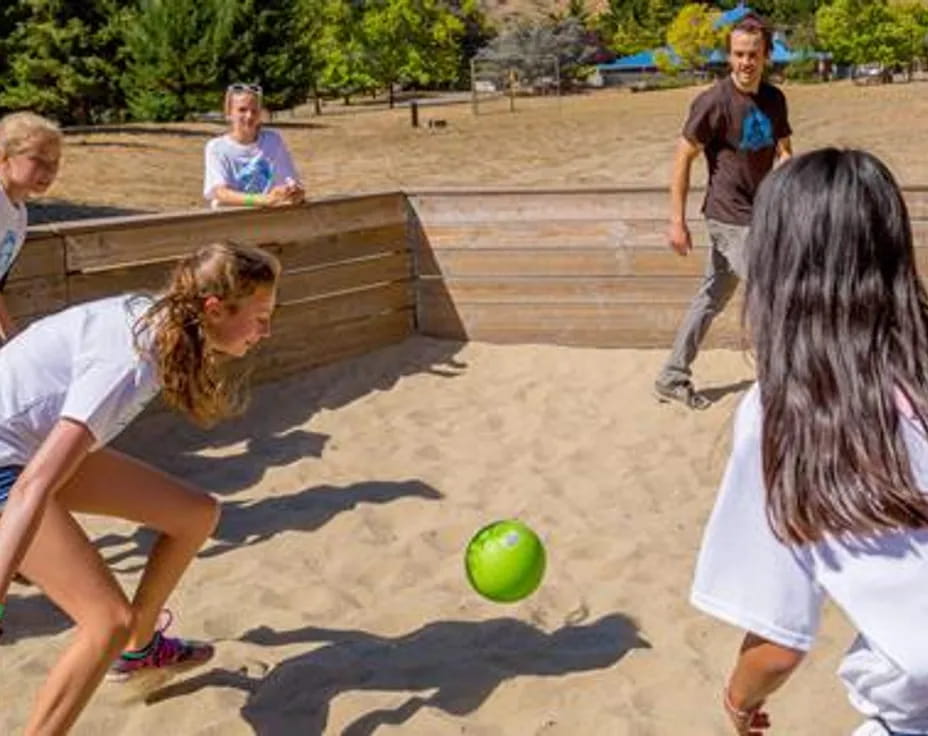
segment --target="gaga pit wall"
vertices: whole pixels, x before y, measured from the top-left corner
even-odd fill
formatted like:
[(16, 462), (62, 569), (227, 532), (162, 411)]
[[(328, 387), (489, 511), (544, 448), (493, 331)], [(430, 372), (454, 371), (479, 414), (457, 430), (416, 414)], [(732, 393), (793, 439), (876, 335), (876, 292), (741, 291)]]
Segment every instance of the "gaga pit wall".
[[(171, 213), (58, 223), (30, 228), (27, 243), (4, 292), (13, 315), (24, 323), (72, 303), (135, 289), (158, 289), (178, 257), (209, 241), (230, 239), (263, 247), (278, 255), (283, 266), (272, 336), (255, 355), (256, 380), (274, 380), (399, 342), (415, 332), (444, 339), (611, 348), (667, 348), (701, 278), (707, 254), (707, 235), (698, 214), (702, 191), (692, 191), (688, 208), (696, 252), (682, 259), (666, 245), (667, 191), (662, 189), (597, 189), (593, 190), (490, 190), (396, 192), (327, 199), (285, 209)], [(921, 271), (928, 274), (928, 186), (905, 189)], [(719, 316), (706, 339), (709, 347), (738, 347), (741, 343), (738, 309), (728, 309)]]

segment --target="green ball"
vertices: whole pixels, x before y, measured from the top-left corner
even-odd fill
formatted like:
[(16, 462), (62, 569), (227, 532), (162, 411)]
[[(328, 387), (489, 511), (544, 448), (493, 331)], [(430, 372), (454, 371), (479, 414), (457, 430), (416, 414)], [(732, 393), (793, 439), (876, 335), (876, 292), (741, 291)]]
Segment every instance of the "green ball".
[(515, 602), (528, 596), (536, 590), (542, 579), (546, 564), (545, 548), (536, 533), (526, 525), (516, 520), (501, 520), (488, 525), (477, 532), (470, 541), (466, 550), (465, 565), (468, 578), (474, 589), (483, 596), (495, 602)]

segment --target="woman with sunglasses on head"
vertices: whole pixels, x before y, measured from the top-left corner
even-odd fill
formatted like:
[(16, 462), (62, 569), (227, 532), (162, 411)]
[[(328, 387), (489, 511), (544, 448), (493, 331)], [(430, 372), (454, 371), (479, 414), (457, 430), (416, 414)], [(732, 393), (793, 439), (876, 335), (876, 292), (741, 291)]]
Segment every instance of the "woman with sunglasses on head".
[(214, 209), (223, 206), (278, 206), (298, 204), (305, 200), (305, 192), (296, 171), (289, 151), (278, 132), (261, 127), (261, 86), (250, 84), (232, 84), (226, 90), (224, 112), (230, 126), (228, 132), (209, 141), (205, 150), (204, 196)]

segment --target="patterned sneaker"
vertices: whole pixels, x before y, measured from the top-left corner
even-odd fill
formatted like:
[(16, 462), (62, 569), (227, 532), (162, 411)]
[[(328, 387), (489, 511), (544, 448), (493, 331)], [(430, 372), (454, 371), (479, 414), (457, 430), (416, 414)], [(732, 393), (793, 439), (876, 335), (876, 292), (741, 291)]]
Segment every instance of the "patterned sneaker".
[(151, 643), (144, 651), (137, 653), (124, 652), (118, 659), (113, 662), (106, 676), (106, 681), (123, 682), (128, 680), (140, 671), (201, 664), (212, 658), (215, 650), (211, 644), (164, 636), (165, 631), (173, 621), (173, 615), (166, 608), (167, 620), (155, 633)]
[(709, 408), (712, 402), (704, 395), (696, 391), (692, 384), (688, 382), (666, 385), (659, 381), (654, 384), (654, 392), (658, 402), (665, 403), (672, 401), (678, 402), (693, 410), (704, 410)]

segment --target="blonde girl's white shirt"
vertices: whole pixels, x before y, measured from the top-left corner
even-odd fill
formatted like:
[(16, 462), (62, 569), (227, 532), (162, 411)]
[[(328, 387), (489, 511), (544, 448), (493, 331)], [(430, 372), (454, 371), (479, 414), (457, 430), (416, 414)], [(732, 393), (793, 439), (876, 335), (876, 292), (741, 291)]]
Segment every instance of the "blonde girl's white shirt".
[(9, 272), (19, 253), (25, 240), (27, 228), (27, 214), (25, 206), (20, 203), (13, 203), (8, 196), (4, 189), (0, 185), (0, 292), (2, 290)]
[(137, 295), (122, 295), (78, 305), (39, 320), (17, 335), (0, 349), (0, 465), (26, 465), (59, 419), (68, 418), (84, 424), (94, 437), (94, 449), (107, 445), (159, 391), (155, 365), (136, 347), (133, 329), (136, 320), (151, 303), (150, 298)]
[[(864, 538), (827, 538), (819, 543), (799, 546), (782, 544), (773, 534), (767, 519), (761, 459), (761, 410), (759, 389), (756, 385), (745, 396), (737, 412), (732, 451), (700, 549), (691, 594), (691, 603), (708, 614), (788, 648), (810, 650), (818, 631), (822, 606), (827, 595), (842, 609), (859, 632), (838, 670), (853, 705), (865, 715), (881, 717), (894, 730), (928, 733), (928, 530), (901, 531)], [(928, 489), (928, 441), (910, 420), (902, 418), (902, 428), (919, 486)]]
[(246, 144), (239, 143), (226, 134), (207, 141), (205, 151), (204, 198), (211, 201), (213, 209), (220, 205), (215, 198), (216, 189), (223, 187), (248, 194), (264, 194), (277, 186), (284, 185), (288, 179), (299, 181), (290, 153), (281, 137), (276, 130), (261, 128), (255, 142)]

